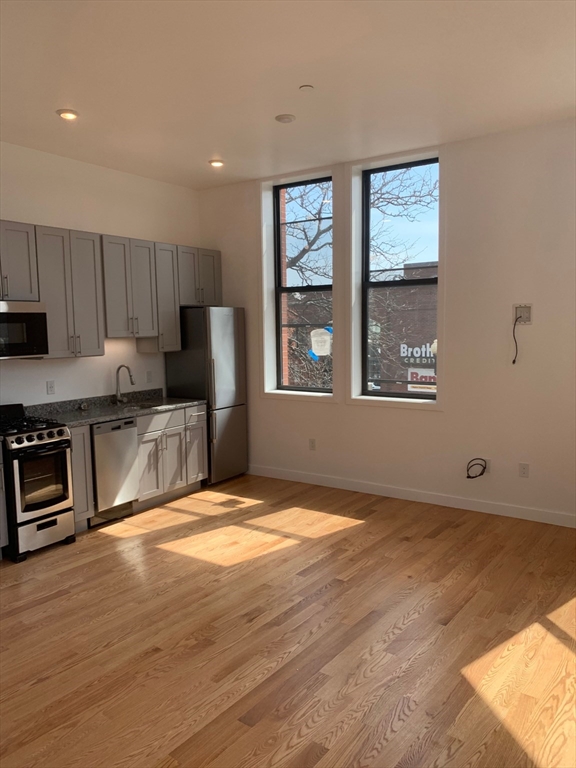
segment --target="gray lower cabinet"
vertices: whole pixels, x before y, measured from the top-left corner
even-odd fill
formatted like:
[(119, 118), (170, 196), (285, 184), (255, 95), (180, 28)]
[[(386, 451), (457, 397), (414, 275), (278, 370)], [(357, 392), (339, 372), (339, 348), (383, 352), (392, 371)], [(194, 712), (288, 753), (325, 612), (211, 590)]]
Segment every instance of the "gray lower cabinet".
[(104, 235), (102, 239), (104, 272), (106, 324), (106, 333), (108, 337), (158, 337), (158, 324), (154, 242)]
[(152, 498), (163, 493), (163, 470), (161, 458), (162, 454), (162, 446), (163, 432), (152, 432), (138, 436), (139, 501), (143, 501), (147, 499)]
[(104, 355), (104, 315), (100, 235), (49, 227), (36, 227), (40, 295), (47, 312), (49, 357), (56, 358)]
[(94, 491), (92, 465), (91, 436), (89, 426), (71, 428), (72, 442), (72, 471), (74, 506), (74, 516), (76, 521), (82, 521), (94, 516), (95, 511), (94, 504)]
[(222, 302), (221, 252), (215, 250), (201, 249), (178, 245), (179, 286), (180, 290), (180, 305), (185, 306), (197, 305), (220, 306)]
[(190, 484), (199, 481), (208, 477), (207, 429), (206, 426), (206, 420), (195, 424), (188, 424), (186, 427), (186, 460), (187, 482)]
[(153, 338), (137, 338), (137, 348), (139, 352), (162, 352), (177, 351), (181, 349), (180, 330), (180, 305), (179, 292), (177, 247), (169, 244), (155, 243), (155, 259), (156, 281), (158, 328), (158, 336)]
[(37, 258), (34, 225), (23, 223), (7, 221), (1, 221), (0, 226), (0, 299), (15, 301), (39, 301)]
[(176, 490), (187, 485), (186, 470), (185, 437), (186, 433), (184, 425), (139, 435), (138, 461), (140, 481), (139, 501), (143, 501), (161, 494)]

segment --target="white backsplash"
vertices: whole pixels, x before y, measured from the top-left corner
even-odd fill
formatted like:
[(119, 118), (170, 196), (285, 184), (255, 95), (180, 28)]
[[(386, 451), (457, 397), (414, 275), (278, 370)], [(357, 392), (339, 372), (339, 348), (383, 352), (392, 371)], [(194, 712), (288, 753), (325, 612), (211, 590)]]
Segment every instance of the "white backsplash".
[[(149, 354), (138, 354), (135, 339), (105, 339), (105, 356), (68, 359), (19, 360), (0, 360), (0, 403), (22, 403), (26, 405), (113, 394), (115, 390), (115, 373), (119, 364), (129, 364), (134, 376), (135, 386), (130, 385), (125, 370), (122, 375), (121, 385), (124, 392), (165, 387), (164, 358), (163, 353)], [(46, 381), (54, 381), (55, 391), (51, 396), (47, 394)], [(151, 372), (151, 380), (147, 382), (147, 372)]]

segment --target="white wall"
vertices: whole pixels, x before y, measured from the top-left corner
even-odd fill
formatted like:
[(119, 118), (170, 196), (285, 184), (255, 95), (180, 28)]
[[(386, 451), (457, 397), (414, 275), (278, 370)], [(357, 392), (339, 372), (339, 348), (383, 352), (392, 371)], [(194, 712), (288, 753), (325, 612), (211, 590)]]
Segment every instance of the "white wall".
[[(258, 473), (565, 524), (575, 522), (575, 380), (574, 376), (575, 324), (575, 182), (574, 121), (565, 121), (514, 132), (494, 135), (441, 147), (441, 204), (445, 221), (445, 318), (441, 410), (428, 412), (413, 408), (350, 404), (344, 391), (348, 377), (334, 376), (343, 383), (334, 403), (300, 401), (263, 394), (260, 347), (262, 223), (259, 182), (242, 183), (203, 192), (200, 201), (201, 227), (206, 244), (223, 251), (224, 302), (247, 307), (251, 471)], [(520, 354), (517, 366), (512, 366), (511, 323), (514, 303), (533, 303), (533, 326), (519, 328)], [(465, 463), (476, 455), (491, 459), (491, 473), (478, 480), (465, 479)], [(347, 356), (348, 339), (342, 334), (335, 349), (341, 361)], [(518, 475), (518, 462), (530, 463), (530, 478), (521, 480)], [(347, 255), (351, 244), (341, 241), (334, 248)], [(308, 451), (308, 437), (316, 438), (317, 452)], [(334, 236), (344, 238), (345, 226)]]
[[(201, 245), (199, 228), (198, 193), (193, 190), (9, 144), (1, 143), (0, 217), (9, 220), (191, 245)], [(72, 360), (49, 360), (37, 361), (13, 360), (0, 362), (0, 402), (21, 402), (29, 404), (110, 394), (115, 391), (113, 374), (118, 363), (126, 363), (132, 367), (136, 378), (136, 390), (164, 386), (163, 354), (137, 354), (134, 340), (106, 340), (105, 356)], [(53, 379), (56, 384), (56, 395), (47, 396), (45, 381)], [(152, 371), (152, 383), (145, 382), (145, 371)], [(125, 390), (133, 389), (124, 381)]]

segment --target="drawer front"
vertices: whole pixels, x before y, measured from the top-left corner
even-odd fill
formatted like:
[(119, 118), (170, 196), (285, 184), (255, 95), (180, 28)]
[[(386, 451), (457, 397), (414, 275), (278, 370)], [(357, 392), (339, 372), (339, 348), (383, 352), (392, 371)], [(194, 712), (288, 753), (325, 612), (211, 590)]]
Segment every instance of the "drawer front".
[(190, 424), (197, 423), (201, 421), (206, 421), (207, 416), (206, 413), (206, 405), (200, 405), (191, 407), (185, 409), (186, 420), (186, 424)]
[(157, 431), (179, 426), (184, 426), (184, 420), (185, 416), (184, 409), (176, 410), (152, 414), (144, 416), (137, 417), (137, 433), (140, 434)]
[(53, 543), (61, 541), (65, 538), (74, 534), (75, 530), (74, 511), (70, 511), (39, 521), (27, 524), (18, 528), (18, 537), (19, 551), (23, 552), (35, 550)]

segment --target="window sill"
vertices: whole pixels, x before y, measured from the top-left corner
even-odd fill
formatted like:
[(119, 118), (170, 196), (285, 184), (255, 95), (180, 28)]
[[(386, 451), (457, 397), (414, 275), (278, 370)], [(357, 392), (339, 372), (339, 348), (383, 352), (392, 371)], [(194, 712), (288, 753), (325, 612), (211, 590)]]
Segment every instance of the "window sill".
[(317, 393), (313, 392), (305, 392), (285, 390), (268, 390), (261, 393), (262, 398), (270, 399), (279, 399), (297, 401), (306, 401), (318, 403), (333, 403), (337, 402), (333, 393), (329, 393), (321, 392)]
[(375, 407), (381, 407), (404, 408), (415, 410), (422, 410), (438, 412), (444, 411), (437, 400), (424, 400), (403, 398), (383, 397), (374, 397), (363, 395), (359, 395), (347, 399), (347, 404)]

